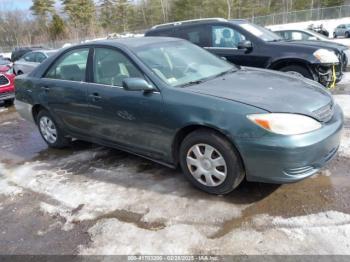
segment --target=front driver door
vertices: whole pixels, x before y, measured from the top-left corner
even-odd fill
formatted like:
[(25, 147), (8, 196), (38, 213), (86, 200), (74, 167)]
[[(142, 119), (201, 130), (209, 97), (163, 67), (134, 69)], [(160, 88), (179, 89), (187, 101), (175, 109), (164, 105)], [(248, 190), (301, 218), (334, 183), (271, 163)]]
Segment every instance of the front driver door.
[(156, 158), (162, 158), (163, 145), (161, 137), (162, 129), (160, 124), (162, 116), (162, 107), (163, 103), (161, 93), (157, 91), (149, 93), (141, 91), (127, 91), (122, 87), (122, 83), (125, 78), (133, 77), (146, 78), (138, 68), (128, 57), (128, 56), (118, 49), (102, 48), (95, 48), (94, 54), (93, 73), (93, 83), (89, 83), (88, 93), (88, 97), (90, 105), (90, 117), (94, 127), (92, 131), (95, 137), (101, 140), (116, 144), (134, 152), (144, 154)]
[(81, 48), (79, 49), (74, 49), (63, 54), (56, 60), (41, 80), (40, 84), (41, 96), (46, 103), (48, 108), (53, 115), (70, 133), (77, 134), (89, 134), (90, 125), (88, 108), (87, 93), (87, 88), (86, 77), (89, 48)]
[(238, 49), (238, 43), (244, 40), (249, 40), (245, 35), (233, 28), (223, 25), (216, 25), (211, 27), (211, 32), (212, 42), (210, 47), (206, 47), (207, 50), (211, 52), (220, 57), (225, 57), (228, 61), (237, 65), (257, 67), (264, 67), (266, 62), (266, 58), (262, 56), (256, 55), (255, 51), (258, 47), (253, 45), (253, 50)]

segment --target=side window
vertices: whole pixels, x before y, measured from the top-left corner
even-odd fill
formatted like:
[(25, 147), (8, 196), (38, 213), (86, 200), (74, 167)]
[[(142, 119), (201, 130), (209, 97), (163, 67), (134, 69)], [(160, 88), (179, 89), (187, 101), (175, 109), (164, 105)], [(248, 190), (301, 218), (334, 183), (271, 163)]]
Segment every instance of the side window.
[(116, 86), (122, 86), (122, 83), (125, 78), (134, 77), (140, 78), (144, 78), (143, 74), (139, 71), (133, 63), (122, 53), (118, 51), (112, 49), (106, 48), (96, 48), (94, 58), (94, 82), (100, 84)]
[(66, 80), (73, 81), (85, 81), (85, 76), (89, 51), (88, 47), (83, 49), (76, 49), (64, 54), (53, 64), (45, 76), (46, 78)]
[(35, 62), (35, 53), (28, 53), (24, 55), (23, 58), (25, 61), (30, 62)]
[(212, 39), (213, 47), (232, 48), (237, 48), (239, 42), (246, 39), (244, 35), (243, 35), (237, 31), (231, 28), (223, 26), (213, 26), (212, 29)]
[(41, 63), (42, 62), (46, 59), (46, 56), (42, 53), (39, 52), (35, 53), (35, 62)]
[(176, 33), (175, 37), (177, 37), (185, 39), (199, 46), (204, 47), (208, 47), (210, 44), (210, 40), (208, 36), (207, 30), (206, 30), (205, 26), (200, 26), (202, 27), (194, 26), (196, 27), (192, 27), (181, 29), (179, 29)]

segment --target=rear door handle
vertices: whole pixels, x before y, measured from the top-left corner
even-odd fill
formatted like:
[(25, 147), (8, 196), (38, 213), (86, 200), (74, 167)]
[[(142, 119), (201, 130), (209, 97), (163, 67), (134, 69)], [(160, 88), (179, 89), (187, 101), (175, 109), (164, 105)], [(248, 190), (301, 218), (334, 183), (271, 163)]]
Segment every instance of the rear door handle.
[(96, 101), (102, 99), (102, 97), (97, 93), (93, 93), (89, 95), (90, 99), (91, 97), (93, 101)]
[(50, 88), (47, 86), (42, 86), (41, 89), (47, 92), (47, 90), (48, 92)]

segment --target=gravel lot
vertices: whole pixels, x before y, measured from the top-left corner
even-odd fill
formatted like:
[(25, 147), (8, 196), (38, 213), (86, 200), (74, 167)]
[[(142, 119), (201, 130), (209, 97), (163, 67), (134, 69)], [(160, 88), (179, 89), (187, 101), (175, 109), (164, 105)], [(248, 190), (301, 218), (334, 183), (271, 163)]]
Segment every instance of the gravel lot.
[(342, 106), (346, 117), (346, 124), (339, 154), (326, 168), (313, 177), (298, 183), (283, 186), (245, 182), (233, 193), (224, 197), (208, 195), (193, 188), (177, 170), (172, 170), (149, 161), (120, 151), (77, 141), (70, 148), (62, 150), (48, 149), (34, 126), (20, 118), (14, 108), (0, 108), (0, 254), (193, 254), (350, 254), (350, 103), (350, 72), (334, 92), (336, 101)]

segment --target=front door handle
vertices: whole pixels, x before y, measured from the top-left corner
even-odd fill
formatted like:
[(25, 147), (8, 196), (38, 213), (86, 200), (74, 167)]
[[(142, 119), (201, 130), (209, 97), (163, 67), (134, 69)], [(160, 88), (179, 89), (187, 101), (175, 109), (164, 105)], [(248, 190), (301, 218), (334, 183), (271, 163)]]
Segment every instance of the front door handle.
[(96, 101), (102, 99), (102, 97), (97, 93), (93, 93), (88, 96), (94, 101)]
[(40, 88), (46, 92), (48, 92), (50, 88), (47, 86), (43, 86)]

